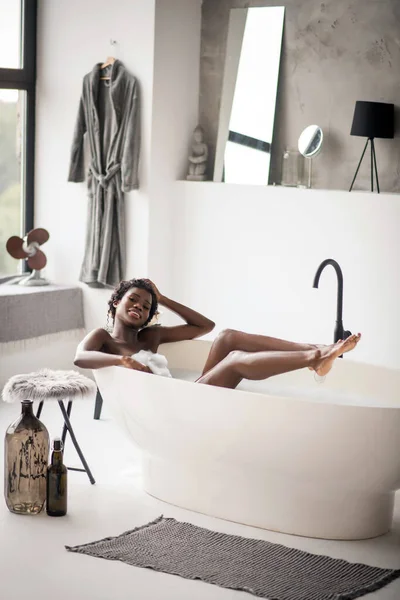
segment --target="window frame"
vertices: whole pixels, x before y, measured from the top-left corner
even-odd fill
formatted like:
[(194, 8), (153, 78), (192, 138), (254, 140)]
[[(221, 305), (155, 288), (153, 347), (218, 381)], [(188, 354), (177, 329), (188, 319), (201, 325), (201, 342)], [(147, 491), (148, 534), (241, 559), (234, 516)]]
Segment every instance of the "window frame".
[[(37, 0), (21, 0), (21, 19), (22, 23), (20, 44), (23, 68), (0, 68), (0, 89), (26, 90), (25, 138), (23, 161), (23, 177), (21, 182), (23, 192), (21, 196), (22, 202), (22, 235), (24, 235), (34, 227), (34, 178), (35, 156), (35, 120), (36, 98), (36, 51), (37, 29)], [(24, 271), (28, 270), (24, 261)]]

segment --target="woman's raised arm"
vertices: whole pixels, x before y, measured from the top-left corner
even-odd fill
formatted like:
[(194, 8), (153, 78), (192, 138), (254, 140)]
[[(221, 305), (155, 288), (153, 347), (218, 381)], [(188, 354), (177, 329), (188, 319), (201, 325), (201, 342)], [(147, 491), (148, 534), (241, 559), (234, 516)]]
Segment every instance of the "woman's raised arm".
[(170, 327), (161, 326), (157, 328), (159, 335), (159, 344), (164, 343), (188, 340), (204, 335), (210, 332), (215, 327), (215, 323), (206, 317), (190, 308), (175, 301), (161, 294), (153, 282), (145, 280), (152, 285), (159, 304), (166, 307), (186, 321), (187, 324)]

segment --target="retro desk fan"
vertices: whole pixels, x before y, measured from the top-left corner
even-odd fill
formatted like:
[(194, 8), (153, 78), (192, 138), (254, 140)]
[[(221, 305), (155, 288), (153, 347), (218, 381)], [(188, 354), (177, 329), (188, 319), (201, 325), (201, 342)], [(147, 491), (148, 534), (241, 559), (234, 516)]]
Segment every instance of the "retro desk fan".
[(28, 267), (33, 271), (17, 283), (20, 285), (29, 286), (39, 286), (48, 285), (50, 282), (41, 276), (41, 270), (46, 266), (47, 260), (46, 256), (40, 248), (49, 238), (49, 234), (47, 230), (42, 228), (38, 228), (30, 230), (25, 237), (21, 238), (17, 236), (13, 236), (9, 238), (6, 244), (6, 249), (11, 256), (16, 259), (26, 259)]

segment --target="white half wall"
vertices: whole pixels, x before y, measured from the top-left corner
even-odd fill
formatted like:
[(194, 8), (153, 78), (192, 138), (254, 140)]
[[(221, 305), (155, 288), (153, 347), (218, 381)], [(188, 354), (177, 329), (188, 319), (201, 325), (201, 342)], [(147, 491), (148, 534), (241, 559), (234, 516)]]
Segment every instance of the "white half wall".
[(70, 330), (72, 331), (61, 332), (36, 338), (0, 344), (0, 391), (9, 378), (17, 374), (24, 373), (29, 373), (43, 368), (54, 369), (72, 369), (77, 370), (89, 378), (93, 378), (92, 374), (90, 370), (83, 370), (73, 365), (73, 362), (77, 345), (82, 339), (85, 333), (83, 330)]
[(325, 343), (332, 342), (336, 313), (336, 276), (332, 267), (327, 267), (321, 276), (319, 290), (312, 288), (313, 278), (320, 263), (327, 258), (335, 258), (341, 266), (344, 278), (343, 322), (346, 329), (364, 334), (356, 352), (345, 359), (400, 368), (400, 347), (398, 341), (398, 306), (400, 294), (400, 271), (397, 264), (400, 251), (400, 197), (396, 195), (344, 192), (233, 185), (214, 183), (176, 182), (174, 190), (176, 202), (174, 237), (175, 298), (198, 310), (216, 322), (218, 330), (227, 327), (299, 341)]

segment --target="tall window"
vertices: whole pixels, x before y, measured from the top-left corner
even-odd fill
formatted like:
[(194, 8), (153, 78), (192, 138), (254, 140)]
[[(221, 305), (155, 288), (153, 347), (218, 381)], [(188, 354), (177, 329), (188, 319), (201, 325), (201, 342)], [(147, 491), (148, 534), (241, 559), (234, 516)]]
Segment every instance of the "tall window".
[(36, 54), (36, 0), (0, 0), (0, 276), (17, 274), (21, 267), (21, 262), (9, 257), (5, 247), (7, 239), (13, 235), (23, 236), (33, 227), (34, 153)]

